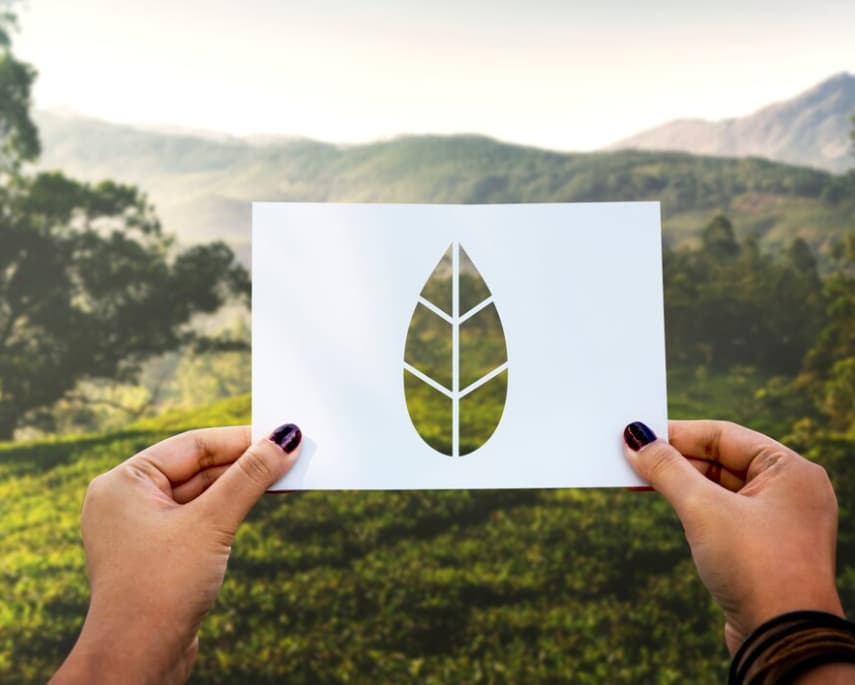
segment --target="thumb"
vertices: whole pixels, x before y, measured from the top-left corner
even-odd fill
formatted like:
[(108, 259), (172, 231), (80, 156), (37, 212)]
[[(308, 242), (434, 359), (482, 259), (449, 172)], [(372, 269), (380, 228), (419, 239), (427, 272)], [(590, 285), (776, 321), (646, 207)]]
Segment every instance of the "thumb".
[(228, 532), (233, 533), (259, 498), (293, 466), (299, 456), (302, 437), (299, 427), (289, 423), (278, 427), (270, 435), (255, 442), (214, 482), (202, 498), (208, 510), (208, 515)]
[(715, 486), (695, 469), (686, 458), (666, 441), (658, 438), (648, 426), (641, 422), (633, 422), (624, 429), (624, 452), (633, 469), (656, 490), (661, 493), (674, 508), (683, 523), (690, 510), (714, 491)]

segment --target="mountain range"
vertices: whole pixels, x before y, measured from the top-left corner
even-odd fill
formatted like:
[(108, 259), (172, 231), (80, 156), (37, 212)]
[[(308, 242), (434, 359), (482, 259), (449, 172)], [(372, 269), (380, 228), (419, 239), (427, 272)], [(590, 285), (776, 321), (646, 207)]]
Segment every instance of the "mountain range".
[(748, 116), (715, 121), (696, 119), (679, 119), (642, 132), (612, 145), (610, 149), (676, 150), (705, 155), (732, 156), (757, 156), (793, 164), (806, 165), (841, 173), (855, 164), (849, 134), (855, 109), (855, 74), (840, 73), (788, 100), (767, 106)]
[[(800, 234), (819, 246), (855, 225), (853, 174), (837, 175), (813, 168), (787, 165), (752, 156), (744, 158), (656, 151), (618, 149), (592, 153), (563, 153), (505, 143), (481, 136), (406, 136), (387, 141), (345, 146), (292, 138), (247, 139), (142, 129), (76, 116), (39, 112), (36, 117), (44, 147), (39, 168), (59, 169), (76, 178), (93, 181), (108, 178), (141, 186), (154, 204), (166, 228), (184, 242), (224, 238), (248, 259), (251, 202), (259, 200), (467, 203), (650, 200), (661, 200), (665, 238), (674, 244), (690, 241), (717, 212), (732, 217), (741, 236), (752, 236), (774, 247)], [(783, 140), (787, 122), (800, 122), (788, 138), (801, 131), (805, 150), (823, 133), (826, 150), (848, 151), (848, 108), (855, 112), (854, 77), (840, 74), (792, 101), (769, 107), (748, 118), (727, 123), (732, 133), (756, 131), (755, 141)], [(840, 119), (837, 148), (832, 145), (832, 120)], [(760, 141), (740, 147), (759, 155)], [(644, 147), (637, 139), (632, 146)]]

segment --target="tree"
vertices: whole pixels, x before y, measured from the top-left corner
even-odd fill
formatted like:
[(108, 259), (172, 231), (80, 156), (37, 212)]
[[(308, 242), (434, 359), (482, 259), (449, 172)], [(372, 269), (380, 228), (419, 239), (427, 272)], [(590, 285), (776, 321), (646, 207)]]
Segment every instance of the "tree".
[(5, 185), (23, 162), (30, 161), (36, 158), (40, 151), (37, 129), (30, 116), (31, 101), (30, 92), (35, 73), (32, 67), (15, 59), (11, 51), (11, 33), (15, 26), (15, 18), (11, 11), (11, 3), (0, 0), (0, 183)]
[(701, 234), (702, 246), (705, 253), (714, 259), (728, 260), (737, 257), (740, 253), (740, 247), (736, 240), (733, 227), (730, 221), (722, 215), (717, 215), (704, 229)]
[(178, 251), (163, 230), (145, 196), (135, 188), (107, 181), (93, 185), (70, 180), (58, 172), (23, 175), (22, 164), (35, 159), (39, 151), (38, 135), (30, 116), (30, 89), (36, 72), (12, 56), (9, 39), (10, 13), (0, 15), (0, 247), (0, 440), (9, 439), (27, 413), (58, 400), (83, 378), (132, 379), (145, 359), (201, 340), (189, 325), (194, 314), (216, 312), (230, 296), (248, 294), (249, 277), (225, 243), (202, 244)]
[(836, 269), (824, 281), (824, 297), (826, 312), (826, 321), (805, 358), (804, 370), (799, 380), (800, 386), (809, 393), (819, 408), (830, 418), (833, 427), (840, 430), (855, 426), (855, 406), (848, 402), (853, 396), (855, 385), (855, 233), (851, 233), (832, 247), (832, 259)]
[(672, 363), (701, 364), (711, 370), (720, 371), (739, 365), (753, 366), (766, 372), (789, 374), (797, 372), (806, 351), (824, 322), (824, 304), (818, 266), (810, 247), (801, 239), (795, 239), (780, 258), (762, 254), (754, 240), (736, 241), (734, 228), (727, 218), (718, 216), (702, 230), (700, 248), (664, 252), (664, 265), (667, 350)]

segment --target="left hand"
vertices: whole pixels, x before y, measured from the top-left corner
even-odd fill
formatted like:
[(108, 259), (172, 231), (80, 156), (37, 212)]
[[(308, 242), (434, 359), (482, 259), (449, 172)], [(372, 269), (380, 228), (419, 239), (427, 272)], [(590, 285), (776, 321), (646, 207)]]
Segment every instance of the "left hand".
[(79, 640), (51, 683), (183, 683), (189, 675), (198, 649), (198, 631), (222, 584), (232, 541), (239, 524), (262, 494), (291, 468), (299, 454), (300, 429), (288, 424), (250, 446), (249, 426), (205, 429), (183, 433), (148, 448), (91, 482), (83, 506), (81, 526), (91, 590), (90, 606)]

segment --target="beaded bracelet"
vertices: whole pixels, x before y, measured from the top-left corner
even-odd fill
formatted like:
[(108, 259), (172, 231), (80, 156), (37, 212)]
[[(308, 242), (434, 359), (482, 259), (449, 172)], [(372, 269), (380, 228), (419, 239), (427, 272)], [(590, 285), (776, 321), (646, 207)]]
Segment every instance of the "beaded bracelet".
[(830, 663), (855, 663), (855, 623), (828, 613), (816, 611), (796, 611), (776, 617), (761, 625), (751, 633), (738, 650), (732, 661), (729, 676), (729, 685), (779, 685), (790, 682), (796, 677), (817, 666)]

